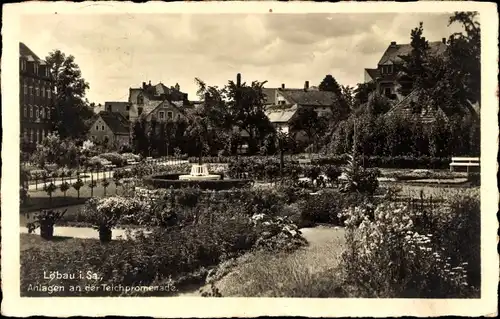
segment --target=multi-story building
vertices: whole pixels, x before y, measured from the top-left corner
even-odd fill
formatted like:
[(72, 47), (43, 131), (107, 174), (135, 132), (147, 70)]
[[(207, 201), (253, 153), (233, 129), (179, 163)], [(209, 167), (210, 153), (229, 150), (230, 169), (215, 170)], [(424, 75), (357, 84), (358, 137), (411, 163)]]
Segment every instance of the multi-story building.
[[(396, 101), (401, 101), (405, 96), (411, 92), (411, 82), (400, 77), (398, 66), (402, 64), (404, 61), (401, 57), (407, 56), (412, 53), (412, 48), (411, 44), (399, 44), (393, 40), (384, 53), (377, 64), (377, 68), (365, 68), (364, 73), (364, 78), (365, 82), (374, 82), (376, 85), (376, 89), (379, 94), (382, 94)], [(429, 53), (432, 55), (442, 55), (446, 50), (446, 38), (444, 38), (440, 41), (428, 42), (429, 46)], [(409, 88), (406, 92), (400, 90), (401, 86)]]
[(140, 117), (146, 117), (147, 122), (153, 118), (160, 120), (175, 120), (183, 116), (179, 110), (183, 108), (191, 108), (191, 104), (186, 93), (181, 92), (178, 84), (169, 88), (162, 83), (154, 84), (143, 82), (142, 87), (129, 89), (129, 99), (126, 112), (128, 112), (128, 119), (133, 122)]
[(21, 135), (25, 140), (34, 145), (42, 141), (43, 138), (53, 131), (55, 122), (54, 114), (55, 110), (54, 81), (51, 75), (49, 66), (45, 61), (41, 59), (30, 49), (24, 43), (20, 43), (19, 48), (19, 64), (20, 76), (19, 80), (20, 94), (20, 122)]

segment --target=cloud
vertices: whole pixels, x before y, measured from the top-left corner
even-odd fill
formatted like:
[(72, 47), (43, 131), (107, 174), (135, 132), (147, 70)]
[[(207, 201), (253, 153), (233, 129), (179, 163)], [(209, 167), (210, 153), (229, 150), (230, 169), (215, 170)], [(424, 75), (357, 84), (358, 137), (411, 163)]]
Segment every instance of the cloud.
[(168, 85), (178, 84), (193, 97), (196, 90), (194, 78), (199, 76), (210, 85), (222, 86), (238, 72), (242, 73), (245, 80), (269, 80), (268, 86), (277, 86), (284, 82), (289, 86), (302, 86), (305, 80), (316, 86), (326, 74), (333, 74), (341, 84), (355, 85), (363, 80), (363, 68), (375, 67), (378, 60), (392, 40), (401, 43), (410, 41), (410, 31), (424, 21), (424, 35), (431, 40), (440, 40), (458, 29), (447, 28), (448, 14), (364, 14), (225, 14), (211, 15), (168, 14), (44, 15), (29, 15), (22, 20), (22, 40), (43, 58), (55, 48), (74, 55), (86, 80), (90, 83), (89, 99), (99, 103), (109, 100), (121, 99), (128, 96), (128, 88), (138, 86), (144, 81), (162, 82)]

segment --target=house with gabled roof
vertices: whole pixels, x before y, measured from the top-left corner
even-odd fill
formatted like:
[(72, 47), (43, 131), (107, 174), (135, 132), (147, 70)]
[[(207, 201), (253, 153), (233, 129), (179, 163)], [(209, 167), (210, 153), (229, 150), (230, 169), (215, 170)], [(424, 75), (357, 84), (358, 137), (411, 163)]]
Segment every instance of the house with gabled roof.
[[(365, 82), (375, 82), (377, 92), (396, 101), (402, 100), (406, 94), (401, 94), (399, 91), (400, 86), (404, 85), (411, 88), (411, 82), (402, 78), (397, 66), (402, 65), (404, 62), (403, 57), (411, 54), (412, 48), (411, 44), (399, 44), (394, 41), (391, 43), (383, 54), (378, 63), (376, 68), (364, 68), (364, 78)], [(435, 56), (444, 54), (446, 50), (446, 38), (444, 38), (440, 41), (428, 42), (429, 46), (429, 54)]]
[(89, 135), (93, 141), (100, 142), (116, 148), (130, 144), (130, 122), (119, 112), (114, 112), (100, 111), (97, 115), (95, 120), (90, 128)]
[(334, 108), (338, 106), (338, 99), (335, 93), (327, 91), (321, 91), (314, 87), (309, 87), (309, 81), (305, 81), (304, 88), (286, 88), (284, 84), (282, 84), (281, 88), (264, 88), (263, 91), (265, 99), (265, 105), (269, 106), (272, 105), (295, 105), (299, 108), (304, 107), (312, 108), (320, 115), (327, 115), (332, 113)]
[(175, 105), (178, 107), (189, 107), (191, 104), (188, 99), (188, 95), (180, 91), (180, 86), (177, 84), (169, 88), (161, 82), (155, 85), (152, 85), (150, 80), (148, 85), (144, 81), (141, 88), (129, 88), (129, 97), (128, 101), (129, 105), (129, 117), (130, 121), (134, 121), (144, 114), (146, 115), (158, 108), (163, 101), (167, 101), (171, 104)]

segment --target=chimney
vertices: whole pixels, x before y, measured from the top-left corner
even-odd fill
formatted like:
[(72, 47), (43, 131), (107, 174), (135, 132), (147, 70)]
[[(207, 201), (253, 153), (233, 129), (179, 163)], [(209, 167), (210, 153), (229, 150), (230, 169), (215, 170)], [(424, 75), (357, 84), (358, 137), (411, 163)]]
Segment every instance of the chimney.
[(142, 82), (142, 86), (144, 90), (146, 87), (146, 82)]
[(442, 43), (445, 44), (446, 44), (446, 38), (442, 38)]
[(284, 82), (281, 86), (282, 89), (285, 89), (285, 85)]
[(423, 40), (421, 41), (426, 41), (426, 38), (424, 37), (420, 38)]
[(395, 47), (397, 44), (397, 42), (396, 41), (392, 41), (391, 43), (391, 47)]
[(151, 86), (151, 80), (149, 80), (149, 86)]
[(239, 72), (237, 75), (237, 82), (236, 80), (237, 87), (240, 87), (241, 85), (241, 75)]
[(304, 89), (306, 92), (309, 88), (309, 81), (305, 81), (304, 88)]

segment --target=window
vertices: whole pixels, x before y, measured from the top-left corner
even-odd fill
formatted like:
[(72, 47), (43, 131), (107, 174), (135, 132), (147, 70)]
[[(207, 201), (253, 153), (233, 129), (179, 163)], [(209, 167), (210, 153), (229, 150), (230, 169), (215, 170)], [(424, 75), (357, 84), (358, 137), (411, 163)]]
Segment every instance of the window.
[(50, 119), (51, 117), (51, 112), (50, 108), (47, 108), (47, 119)]
[(160, 119), (164, 119), (164, 112), (162, 111), (159, 112), (159, 117)]
[(24, 105), (23, 110), (23, 116), (26, 117), (28, 116), (28, 112), (27, 107), (28, 106)]
[(45, 97), (45, 92), (44, 88), (41, 88), (41, 96), (44, 97)]
[(101, 126), (101, 127), (102, 132), (103, 131), (105, 130), (104, 125)]
[(33, 106), (30, 105), (30, 113), (29, 117), (32, 118), (33, 116)]
[(42, 129), (42, 137), (41, 135), (42, 141), (44, 139), (46, 135), (45, 134), (45, 129)]
[(140, 105), (144, 104), (144, 98), (142, 94), (140, 94), (139, 96), (138, 94), (137, 100), (137, 104), (141, 104)]
[(30, 129), (30, 143), (33, 143), (34, 137), (34, 133), (33, 129)]
[(173, 112), (172, 111), (168, 111), (167, 114), (167, 118), (169, 119), (173, 119)]
[(34, 72), (37, 76), (38, 74), (38, 66), (35, 62), (34, 67)]
[(37, 128), (36, 133), (36, 142), (37, 144), (40, 140), (40, 132)]
[(285, 102), (287, 101), (281, 100), (279, 101), (279, 105), (285, 105)]
[(33, 87), (31, 86), (29, 86), (29, 95), (33, 95)]
[(97, 130), (95, 131), (99, 131), (99, 126), (97, 124), (95, 129)]
[(180, 114), (177, 115), (177, 120), (180, 120), (181, 118)]
[(26, 140), (28, 137), (28, 132), (27, 128), (24, 128), (23, 133), (23, 138)]
[(47, 91), (47, 97), (50, 98), (51, 98), (51, 91), (49, 88)]
[(24, 84), (24, 94), (26, 95), (28, 93), (28, 89), (27, 84)]
[(41, 95), (39, 93), (39, 88), (37, 87), (35, 88), (36, 96), (37, 96)]
[(45, 117), (45, 112), (43, 107), (41, 107), (40, 110), (40, 116), (43, 120)]
[(392, 93), (391, 88), (385, 88), (384, 91), (385, 95), (388, 97), (392, 95)]
[(40, 115), (39, 113), (39, 109), (36, 105), (35, 107), (35, 118), (38, 119), (39, 119)]

